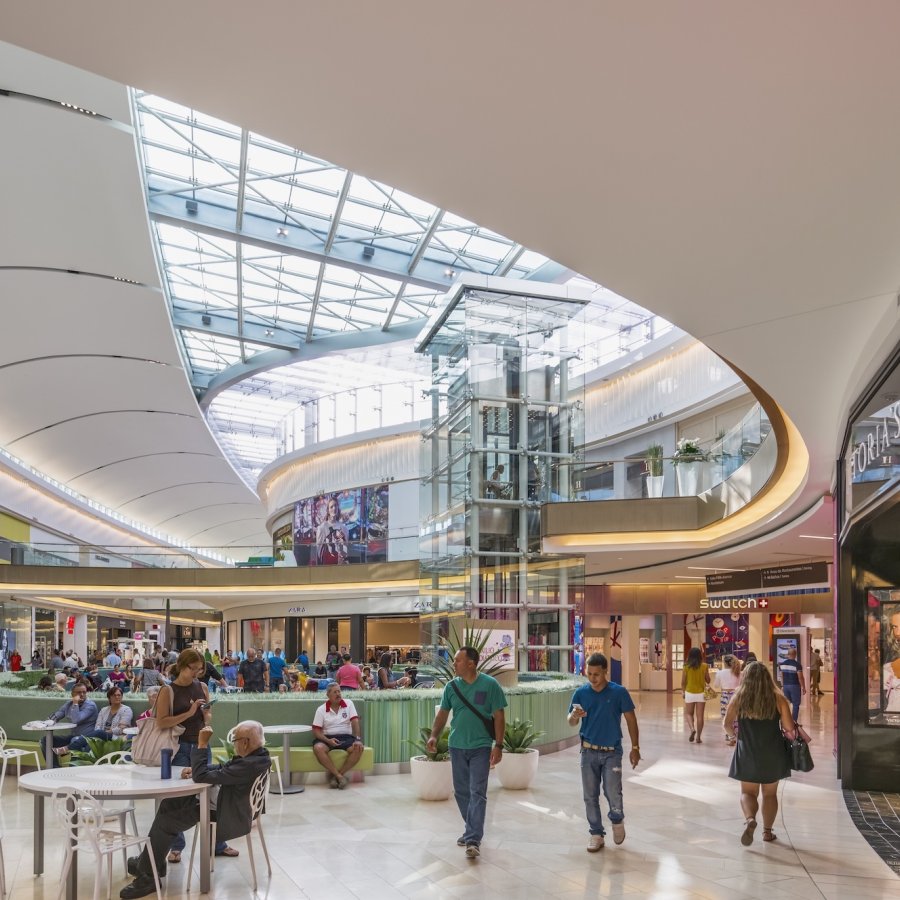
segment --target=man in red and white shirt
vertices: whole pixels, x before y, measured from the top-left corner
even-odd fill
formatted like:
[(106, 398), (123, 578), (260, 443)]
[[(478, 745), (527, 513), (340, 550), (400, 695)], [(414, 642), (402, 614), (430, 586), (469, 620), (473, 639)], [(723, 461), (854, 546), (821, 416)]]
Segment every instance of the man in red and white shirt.
[[(331, 788), (344, 789), (349, 781), (344, 774), (358, 763), (364, 749), (360, 735), (359, 720), (353, 701), (342, 699), (340, 684), (332, 682), (326, 689), (327, 702), (316, 710), (313, 721), (313, 731), (314, 737), (313, 750), (317, 759), (330, 775), (329, 781)], [(330, 752), (335, 749), (346, 750), (346, 759), (339, 770), (330, 757)]]

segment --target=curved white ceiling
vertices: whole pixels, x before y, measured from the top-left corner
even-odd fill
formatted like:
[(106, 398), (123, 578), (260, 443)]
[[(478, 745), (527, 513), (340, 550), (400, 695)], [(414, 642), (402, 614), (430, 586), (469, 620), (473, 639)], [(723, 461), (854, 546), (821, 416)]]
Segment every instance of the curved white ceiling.
[[(0, 167), (4, 173), (4, 214), (0, 219), (0, 295), (4, 299), (0, 340), (0, 446), (69, 487), (131, 518), (198, 548), (222, 549), (238, 559), (268, 543), (263, 510), (256, 496), (226, 462), (199, 409), (177, 351), (165, 298), (160, 288), (140, 181), (126, 89), (6, 45), (0, 45), (0, 88), (14, 93), (0, 97), (4, 141), (0, 142)], [(98, 115), (65, 107), (66, 102)]]
[(178, 23), (166, 31), (163, 53), (158, 28), (136, 28), (130, 8), (109, 0), (89, 5), (19, 4), (4, 12), (5, 39), (242, 125), (459, 212), (608, 286), (698, 337), (753, 378), (783, 406), (811, 449), (810, 476), (792, 511), (807, 508), (830, 487), (844, 419), (854, 396), (899, 337), (896, 294), (900, 280), (900, 193), (896, 189), (900, 144), (900, 66), (894, 42), (900, 29), (900, 6), (890, 0), (873, 0), (860, 10), (838, 0), (800, 0), (796, 3), (628, 5), (587, 0), (561, 5), (529, 0), (511, 6), (462, 0), (451, 9), (407, 0), (369, 4), (266, 4), (255, 13), (278, 28), (245, 28), (246, 6), (232, 1), (187, 4), (164, 0), (152, 8), (157, 21)]

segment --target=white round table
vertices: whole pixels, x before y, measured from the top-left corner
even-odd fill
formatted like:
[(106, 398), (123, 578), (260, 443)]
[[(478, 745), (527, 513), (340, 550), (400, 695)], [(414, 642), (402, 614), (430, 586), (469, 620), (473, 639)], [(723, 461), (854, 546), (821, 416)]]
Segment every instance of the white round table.
[[(283, 761), (281, 787), (284, 794), (302, 793), (305, 789), (302, 785), (291, 785), (290, 734), (308, 732), (312, 730), (312, 725), (285, 724), (264, 726), (262, 731), (266, 734), (283, 734)], [(280, 793), (275, 787), (270, 785), (270, 793)]]
[[(195, 794), (200, 797), (200, 893), (208, 893), (210, 885), (210, 813), (208, 799), (208, 785), (177, 777), (161, 780), (159, 768), (127, 764), (122, 765), (78, 766), (43, 770), (27, 773), (18, 780), (18, 787), (34, 795), (34, 875), (42, 875), (44, 866), (44, 849), (45, 797), (74, 788), (88, 792), (99, 798), (133, 799), (161, 799)], [(77, 900), (77, 856), (76, 852), (66, 884), (66, 900)]]
[(42, 739), (44, 743), (44, 752), (45, 764), (48, 769), (53, 767), (53, 744), (52, 740), (54, 732), (59, 731), (71, 730), (75, 727), (74, 723), (68, 722), (53, 722), (48, 721), (35, 724), (27, 723), (21, 726), (23, 731), (41, 731), (45, 733)]

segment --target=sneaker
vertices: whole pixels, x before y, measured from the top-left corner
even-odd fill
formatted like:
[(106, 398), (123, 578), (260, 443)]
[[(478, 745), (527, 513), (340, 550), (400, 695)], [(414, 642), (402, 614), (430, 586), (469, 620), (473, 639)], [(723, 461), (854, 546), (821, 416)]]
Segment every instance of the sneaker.
[(480, 855), (480, 848), (478, 844), (474, 843), (466, 843), (466, 849), (465, 853), (467, 858), (472, 859), (478, 858)]
[(592, 853), (600, 850), (604, 848), (605, 844), (604, 836), (600, 835), (591, 835), (587, 847), (587, 851)]
[(341, 790), (345, 789), (349, 783), (349, 779), (345, 776), (341, 775), (337, 780), (337, 788)]
[(465, 838), (462, 836), (457, 839), (456, 845), (460, 847), (464, 847), (466, 846), (466, 842)]
[(121, 890), (119, 896), (123, 900), (133, 900), (151, 895), (156, 895), (156, 887), (153, 878), (145, 879), (139, 878)]
[(329, 776), (329, 787), (332, 789), (337, 789), (339, 786), (338, 779), (334, 776)]
[(621, 822), (612, 824), (612, 827), (614, 842), (617, 845), (621, 844), (625, 840), (626, 834), (624, 822)]

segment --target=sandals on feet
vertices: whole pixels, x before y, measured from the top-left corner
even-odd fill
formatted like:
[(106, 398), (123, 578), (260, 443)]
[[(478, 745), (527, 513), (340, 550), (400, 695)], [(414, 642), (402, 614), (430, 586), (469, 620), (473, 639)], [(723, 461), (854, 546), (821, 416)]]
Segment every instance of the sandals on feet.
[(691, 730), (689, 738), (689, 742), (694, 742), (695, 738), (696, 732), (695, 730)]
[(773, 829), (769, 828), (764, 828), (762, 840), (765, 842), (772, 842), (777, 840), (777, 835), (774, 834)]
[(173, 850), (168, 853), (167, 858), (167, 862), (171, 864), (176, 864), (181, 862), (181, 852)]
[(756, 819), (745, 819), (745, 828), (741, 836), (740, 841), (743, 846), (748, 846), (752, 844), (754, 837), (754, 833), (757, 826)]

